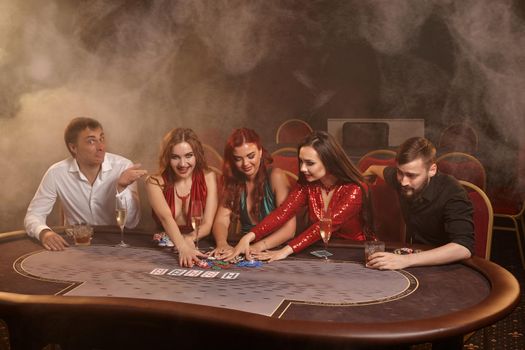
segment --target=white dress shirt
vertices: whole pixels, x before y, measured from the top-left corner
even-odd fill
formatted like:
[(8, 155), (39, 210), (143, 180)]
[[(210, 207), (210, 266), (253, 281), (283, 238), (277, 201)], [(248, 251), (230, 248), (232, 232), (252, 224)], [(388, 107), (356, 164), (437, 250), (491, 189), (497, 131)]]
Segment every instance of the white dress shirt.
[(122, 193), (117, 193), (117, 181), (123, 171), (132, 166), (132, 162), (124, 157), (106, 152), (100, 171), (92, 186), (85, 175), (81, 173), (75, 159), (71, 157), (54, 164), (49, 168), (44, 176), (34, 197), (29, 205), (24, 222), (25, 229), (29, 236), (39, 239), (39, 234), (45, 229), (50, 229), (46, 224), (46, 219), (58, 198), (61, 202), (65, 217), (66, 224), (85, 223), (92, 225), (117, 225), (115, 214), (116, 198), (126, 197), (127, 211), (126, 227), (132, 228), (136, 226), (140, 219), (140, 208), (138, 192), (136, 183), (130, 184)]

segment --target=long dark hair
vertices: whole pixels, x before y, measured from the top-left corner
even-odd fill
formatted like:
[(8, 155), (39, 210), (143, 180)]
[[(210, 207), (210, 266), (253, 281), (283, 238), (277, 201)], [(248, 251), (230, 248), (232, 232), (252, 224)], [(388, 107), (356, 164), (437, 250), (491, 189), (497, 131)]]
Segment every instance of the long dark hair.
[[(323, 131), (315, 131), (308, 135), (298, 147), (298, 155), (302, 147), (308, 146), (313, 148), (317, 153), (328, 173), (336, 177), (339, 184), (346, 183), (353, 183), (357, 185), (361, 188), (363, 201), (362, 204), (361, 216), (364, 224), (363, 231), (368, 238), (374, 231), (373, 218), (370, 197), (366, 181), (361, 173), (348, 157), (342, 148), (332, 135)], [(308, 182), (302, 172), (299, 172), (298, 183), (305, 184)], [(298, 163), (301, 164), (300, 158)]]
[(267, 169), (273, 160), (268, 151), (263, 147), (259, 136), (254, 130), (246, 128), (239, 128), (234, 130), (228, 138), (224, 150), (223, 177), (223, 186), (221, 200), (222, 205), (232, 211), (232, 218), (237, 219), (240, 209), (240, 198), (242, 191), (246, 189), (247, 176), (236, 167), (233, 153), (235, 148), (247, 143), (252, 143), (256, 145), (259, 150), (262, 150), (261, 162), (257, 173), (254, 180), (254, 204), (251, 210), (251, 214), (258, 219), (261, 209), (261, 205), (264, 195), (264, 186), (268, 176)]

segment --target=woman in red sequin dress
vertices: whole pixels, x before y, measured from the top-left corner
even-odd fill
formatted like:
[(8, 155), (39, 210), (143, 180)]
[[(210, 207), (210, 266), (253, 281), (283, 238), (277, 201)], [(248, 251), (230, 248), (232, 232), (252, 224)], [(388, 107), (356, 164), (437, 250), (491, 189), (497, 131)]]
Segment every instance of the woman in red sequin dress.
[[(279, 260), (304, 249), (320, 239), (319, 221), (324, 212), (331, 211), (333, 236), (351, 240), (362, 241), (366, 239), (365, 232), (370, 232), (371, 216), (365, 181), (358, 169), (354, 166), (332, 136), (325, 132), (315, 130), (299, 147), (299, 156), (300, 172), (297, 186), (293, 188), (286, 200), (275, 210), (257, 225), (241, 239), (235, 249), (226, 259), (232, 259), (240, 254), (245, 254), (248, 259), (255, 258), (273, 260)], [(251, 255), (249, 248), (250, 243), (261, 239), (271, 233), (296, 214), (299, 209), (304, 206), (308, 207), (310, 226), (280, 249)]]
[(202, 222), (199, 227), (198, 238), (202, 238), (210, 233), (218, 203), (217, 194), (217, 183), (215, 173), (209, 170), (204, 155), (202, 145), (193, 130), (184, 128), (177, 128), (172, 130), (164, 136), (159, 157), (159, 174), (151, 176), (146, 180), (146, 189), (155, 220), (164, 230), (179, 252), (179, 264), (186, 267), (190, 267), (199, 262), (199, 257), (207, 257), (197, 250), (194, 243), (197, 236), (191, 225), (190, 207), (193, 201), (201, 201), (203, 208)]

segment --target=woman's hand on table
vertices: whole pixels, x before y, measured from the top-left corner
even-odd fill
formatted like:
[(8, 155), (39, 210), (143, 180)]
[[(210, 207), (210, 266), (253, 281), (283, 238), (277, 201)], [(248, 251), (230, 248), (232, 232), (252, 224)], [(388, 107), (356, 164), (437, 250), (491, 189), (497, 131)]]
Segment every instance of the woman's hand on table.
[(286, 258), (291, 254), (293, 253), (293, 251), (291, 247), (287, 245), (286, 246), (278, 250), (267, 250), (259, 252), (253, 251), (252, 252), (251, 256), (256, 259), (270, 262), (275, 261), (282, 260)]
[(225, 256), (230, 253), (233, 252), (234, 248), (226, 242), (222, 244), (218, 244), (216, 248), (209, 252), (209, 255), (215, 257), (220, 260), (222, 260), (223, 256)]
[(199, 257), (202, 258), (208, 257), (203, 253), (197, 250), (193, 247), (184, 242), (183, 246), (177, 248), (179, 255), (179, 263), (181, 267), (193, 267), (194, 263), (199, 263), (200, 261)]
[(256, 236), (252, 233), (248, 233), (242, 237), (239, 241), (238, 243), (232, 251), (224, 255), (221, 259), (227, 261), (231, 261), (238, 257), (239, 255), (244, 254), (247, 261), (248, 260), (252, 260), (251, 254), (250, 251), (250, 243), (255, 237)]

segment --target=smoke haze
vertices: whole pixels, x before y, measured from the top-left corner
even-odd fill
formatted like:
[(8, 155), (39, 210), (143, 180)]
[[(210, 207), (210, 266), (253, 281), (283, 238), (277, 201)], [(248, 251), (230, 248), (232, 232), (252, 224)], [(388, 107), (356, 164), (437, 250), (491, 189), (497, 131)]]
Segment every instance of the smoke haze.
[[(51, 164), (69, 156), (62, 140), (65, 125), (74, 116), (91, 116), (103, 123), (108, 139), (108, 150), (125, 156), (154, 172), (158, 148), (162, 135), (173, 127), (184, 126), (194, 128), (202, 139), (222, 152), (223, 142), (232, 128), (246, 125), (256, 129), (271, 150), (275, 130), (284, 119), (298, 117), (307, 120), (314, 128), (326, 129), (326, 118), (426, 118), (426, 135), (437, 143), (441, 130), (450, 123), (466, 120), (477, 129), (480, 139), (479, 154), (494, 182), (498, 180), (496, 174), (512, 160), (525, 130), (523, 111), (525, 107), (525, 6), (517, 1), (440, 0), (294, 1), (198, 1), (127, 1), (3, 0), (0, 5), (0, 142), (2, 177), (0, 216), (0, 232), (21, 228), (24, 214), (43, 174)], [(148, 225), (149, 213), (146, 197), (142, 196), (144, 222)]]

